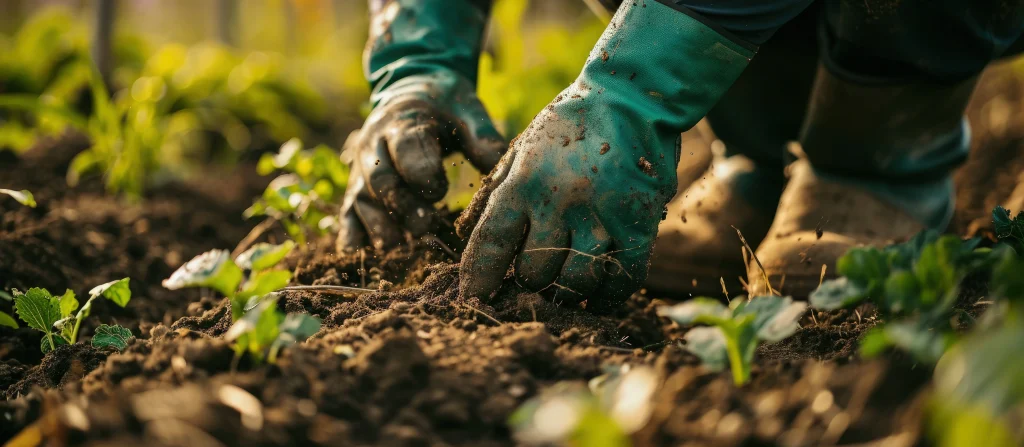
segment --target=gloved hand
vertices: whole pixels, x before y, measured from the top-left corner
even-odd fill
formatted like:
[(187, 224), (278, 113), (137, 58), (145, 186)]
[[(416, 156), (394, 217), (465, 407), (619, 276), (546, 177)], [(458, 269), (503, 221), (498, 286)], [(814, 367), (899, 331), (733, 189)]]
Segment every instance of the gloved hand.
[(350, 178), (341, 212), (338, 249), (356, 248), (371, 244), (378, 248), (395, 245), (402, 240), (405, 232), (418, 236), (436, 230), (438, 223), (433, 203), (444, 197), (448, 185), (441, 159), (450, 152), (462, 152), (473, 165), (485, 173), (494, 167), (507, 146), (475, 94), (479, 52), (489, 4), (486, 0), (391, 0), (371, 2), (372, 11), (371, 38), (366, 51), (365, 65), (373, 91), (371, 100), (375, 106), (363, 126), (346, 144), (344, 156), (351, 165)]
[(554, 302), (587, 302), (588, 309), (602, 309), (619, 303), (640, 287), (645, 278), (658, 224), (665, 212), (665, 206), (675, 192), (680, 132), (694, 125), (729, 87), (753, 56), (753, 49), (730, 40), (678, 9), (651, 0), (644, 2), (624, 2), (592, 52), (579, 78), (549, 104), (517, 139), (471, 204), (466, 219), (458, 223), (460, 233), (473, 226), (474, 212), (481, 214), (462, 259), (460, 291), (463, 297), (491, 298), (498, 291), (511, 265), (515, 282), (537, 291), (552, 291)]

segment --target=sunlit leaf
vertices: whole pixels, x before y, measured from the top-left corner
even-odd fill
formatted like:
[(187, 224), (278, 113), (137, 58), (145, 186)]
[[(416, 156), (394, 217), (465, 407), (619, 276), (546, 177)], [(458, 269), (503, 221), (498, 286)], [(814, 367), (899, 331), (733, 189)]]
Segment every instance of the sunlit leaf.
[(164, 287), (173, 290), (189, 287), (209, 287), (226, 296), (234, 296), (243, 277), (243, 272), (230, 258), (230, 253), (226, 250), (211, 250), (192, 259), (177, 270), (167, 279), (162, 282)]
[(130, 278), (123, 278), (123, 279), (112, 281), (95, 287), (89, 291), (91, 297), (101, 296), (113, 302), (121, 307), (125, 307), (130, 300), (131, 296), (131, 292), (129, 286)]
[(61, 317), (65, 318), (71, 315), (71, 313), (78, 309), (79, 303), (74, 292), (68, 288), (64, 295), (59, 298), (59, 308)]
[(257, 271), (267, 269), (276, 265), (282, 260), (294, 249), (295, 245), (294, 241), (288, 240), (281, 244), (258, 243), (253, 246), (239, 255), (235, 260), (236, 265), (245, 270), (250, 270)]
[(731, 317), (731, 311), (723, 304), (717, 300), (709, 298), (700, 297), (688, 301), (671, 306), (665, 306), (658, 308), (657, 312), (659, 316), (666, 317), (682, 325), (699, 324), (714, 324), (717, 322), (727, 320)]
[(4, 194), (10, 196), (23, 205), (25, 205), (34, 208), (38, 205), (37, 204), (32, 193), (28, 190), (22, 190), (18, 191), (7, 189), (0, 189), (0, 194)]

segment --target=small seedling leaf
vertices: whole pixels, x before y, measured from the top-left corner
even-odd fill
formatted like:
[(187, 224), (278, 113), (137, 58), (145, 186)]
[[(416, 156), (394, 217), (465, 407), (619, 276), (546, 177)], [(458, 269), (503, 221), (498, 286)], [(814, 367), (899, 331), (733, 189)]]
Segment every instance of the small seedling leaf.
[(809, 299), (812, 306), (819, 309), (832, 310), (849, 307), (858, 304), (867, 298), (868, 294), (868, 290), (863, 286), (852, 281), (846, 277), (842, 277), (825, 281), (816, 289), (810, 293)]
[(32, 193), (28, 190), (22, 190), (18, 191), (7, 189), (0, 189), (0, 194), (5, 194), (13, 198), (17, 201), (23, 205), (33, 208), (37, 207), (37, 204)]
[(92, 346), (98, 348), (113, 347), (119, 351), (121, 351), (127, 347), (128, 341), (133, 338), (131, 331), (126, 328), (116, 325), (110, 325), (102, 324), (97, 328), (96, 332), (91, 341)]
[(113, 281), (94, 287), (89, 293), (91, 297), (101, 296), (113, 302), (122, 308), (125, 307), (130, 300), (131, 294), (129, 286), (130, 278), (124, 278), (122, 279)]
[(214, 289), (226, 296), (233, 296), (236, 292), (243, 276), (242, 270), (230, 259), (230, 253), (226, 250), (211, 250), (194, 258), (175, 271), (170, 277), (162, 282), (164, 287), (173, 290), (189, 287), (209, 287)]
[(78, 309), (79, 303), (74, 292), (67, 288), (65, 294), (59, 298), (59, 309), (61, 318), (69, 317), (71, 313)]
[(291, 281), (292, 273), (287, 270), (272, 270), (258, 273), (251, 279), (245, 283), (242, 289), (236, 296), (239, 302), (255, 296), (261, 296), (278, 290), (284, 287)]
[(690, 352), (700, 358), (705, 367), (712, 371), (723, 371), (729, 363), (728, 355), (726, 345), (726, 339), (720, 328), (716, 327), (697, 327), (688, 331), (684, 337), (686, 344), (685, 348)]
[(36, 288), (32, 288), (23, 294), (16, 294), (15, 299), (15, 308), (19, 317), (31, 327), (40, 331), (48, 333), (56, 321), (60, 319), (60, 312), (57, 301), (46, 289)]
[(19, 326), (16, 320), (10, 315), (4, 312), (0, 311), (0, 326), (5, 326), (17, 329)]
[(701, 324), (716, 324), (723, 321), (728, 321), (731, 316), (731, 312), (727, 307), (717, 300), (709, 298), (700, 297), (678, 304), (671, 306), (666, 306), (660, 307), (657, 311), (658, 315), (668, 318), (682, 325)]
[(280, 262), (293, 250), (296, 245), (293, 241), (289, 240), (281, 244), (258, 243), (253, 246), (239, 255), (235, 260), (236, 265), (244, 270), (249, 270), (258, 271), (267, 269), (276, 265)]
[(757, 337), (770, 343), (777, 342), (790, 336), (799, 328), (798, 319), (806, 312), (807, 304), (803, 302), (796, 302), (790, 297), (768, 296), (759, 296), (752, 299), (744, 306), (738, 310), (737, 315), (754, 315), (753, 329)]

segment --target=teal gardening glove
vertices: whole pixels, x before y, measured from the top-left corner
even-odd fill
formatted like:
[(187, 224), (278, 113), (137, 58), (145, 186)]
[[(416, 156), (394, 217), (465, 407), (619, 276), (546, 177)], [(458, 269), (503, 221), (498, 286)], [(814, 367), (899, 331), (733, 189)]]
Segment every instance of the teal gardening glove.
[(473, 165), (485, 173), (492, 169), (507, 146), (475, 94), (478, 62), (490, 0), (371, 0), (371, 29), (364, 64), (372, 89), (373, 109), (363, 127), (346, 142), (345, 153), (352, 169), (341, 212), (341, 229), (338, 240), (338, 249), (357, 248), (371, 244), (379, 249), (402, 242), (406, 231), (415, 237), (437, 230), (439, 224), (433, 204), (444, 196), (448, 187), (442, 157), (452, 152), (462, 152)]
[(588, 309), (601, 310), (617, 304), (638, 289), (645, 279), (658, 225), (677, 186), (676, 169), (679, 159), (679, 134), (700, 120), (744, 69), (755, 50), (727, 38), (682, 11), (652, 0), (624, 2), (596, 45), (577, 80), (553, 100), (518, 138), (470, 205), (466, 219), (457, 223), (461, 233), (474, 226), (475, 214), (480, 216), (461, 262), (461, 296), (490, 299), (502, 285), (510, 265), (515, 281), (531, 290), (552, 292), (555, 303), (587, 301)]

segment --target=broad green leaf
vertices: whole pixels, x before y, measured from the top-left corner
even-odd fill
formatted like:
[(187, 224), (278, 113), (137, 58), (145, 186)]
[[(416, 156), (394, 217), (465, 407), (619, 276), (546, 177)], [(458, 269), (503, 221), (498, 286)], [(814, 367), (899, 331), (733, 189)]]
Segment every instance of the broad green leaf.
[(885, 255), (875, 247), (856, 247), (849, 250), (837, 260), (837, 271), (839, 275), (849, 278), (853, 282), (868, 288), (869, 292), (873, 285), (882, 281), (888, 274), (888, 268)]
[(50, 334), (41, 338), (40, 347), (42, 353), (45, 354), (59, 346), (68, 345), (68, 342), (62, 337), (56, 334)]
[(258, 271), (267, 269), (276, 265), (280, 262), (294, 249), (295, 245), (294, 241), (288, 240), (281, 244), (258, 243), (253, 246), (239, 255), (235, 260), (236, 265), (244, 270), (249, 270)]
[(31, 327), (43, 332), (50, 332), (54, 323), (60, 319), (60, 311), (57, 303), (46, 289), (36, 288), (32, 288), (22, 295), (16, 292), (15, 299), (15, 308), (19, 317)]
[(729, 321), (731, 317), (731, 313), (728, 308), (716, 299), (699, 297), (682, 303), (671, 306), (663, 306), (657, 309), (658, 316), (666, 317), (682, 325), (699, 324), (718, 324), (725, 321)]
[(95, 348), (113, 347), (119, 351), (125, 349), (129, 340), (133, 338), (131, 331), (126, 328), (116, 325), (110, 325), (102, 324), (97, 329), (95, 334), (92, 339), (91, 343)]
[(892, 273), (886, 281), (884, 288), (886, 312), (898, 314), (916, 307), (916, 303), (920, 300), (921, 292), (917, 278), (911, 271), (901, 270)]
[(701, 359), (703, 365), (712, 371), (723, 371), (729, 363), (725, 336), (720, 328), (716, 327), (696, 327), (688, 331), (684, 336), (686, 350), (692, 353)]
[(123, 279), (112, 281), (95, 287), (89, 291), (91, 297), (101, 296), (113, 302), (122, 308), (125, 307), (130, 300), (131, 294), (129, 286), (130, 278), (123, 278)]
[(10, 315), (4, 312), (0, 311), (0, 326), (5, 326), (17, 329), (19, 326), (14, 318)]
[(0, 189), (0, 194), (5, 194), (13, 198), (17, 201), (23, 205), (33, 208), (37, 207), (37, 204), (32, 193), (28, 190), (22, 190), (18, 191), (7, 189)]
[(811, 305), (816, 308), (826, 310), (832, 310), (849, 307), (859, 304), (867, 298), (868, 294), (868, 290), (861, 285), (853, 282), (847, 277), (841, 277), (836, 279), (826, 280), (816, 289), (810, 293), (809, 300)]
[(163, 287), (173, 290), (189, 287), (210, 287), (226, 296), (234, 296), (243, 278), (243, 272), (230, 258), (230, 253), (226, 250), (211, 250), (194, 258), (175, 271), (170, 277), (162, 282)]
[(287, 270), (272, 270), (257, 273), (253, 278), (246, 282), (236, 296), (239, 301), (246, 300), (251, 297), (256, 296), (261, 296), (278, 290), (284, 287), (291, 281), (292, 273)]
[(753, 315), (754, 317), (752, 329), (759, 339), (769, 342), (777, 342), (792, 335), (799, 327), (798, 321), (807, 309), (807, 304), (803, 302), (796, 302), (790, 297), (768, 296), (759, 296), (752, 299), (743, 307), (737, 315)]
[(74, 292), (67, 288), (65, 294), (59, 298), (59, 306), (61, 318), (65, 318), (71, 315), (71, 313), (78, 309), (79, 303)]

